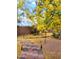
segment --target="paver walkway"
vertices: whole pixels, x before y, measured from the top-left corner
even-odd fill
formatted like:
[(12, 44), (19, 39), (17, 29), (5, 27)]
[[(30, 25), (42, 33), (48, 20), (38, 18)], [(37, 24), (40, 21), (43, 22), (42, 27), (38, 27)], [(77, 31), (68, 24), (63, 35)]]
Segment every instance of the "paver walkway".
[[(33, 59), (36, 58), (36, 59), (61, 59), (61, 40), (58, 39), (52, 38), (51, 37), (48, 37), (46, 38), (46, 43), (44, 42), (45, 41), (45, 38), (35, 38), (35, 39), (33, 38), (33, 39), (31, 38), (31, 39), (27, 39), (25, 38), (23, 39), (23, 37), (18, 39), (18, 42), (21, 41), (22, 44), (24, 44), (24, 46), (23, 47), (25, 47), (25, 49), (24, 50), (26, 50), (26, 52), (23, 51), (21, 52), (18, 50), (18, 55), (20, 55), (21, 54), (21, 56), (26, 56), (27, 59)], [(40, 46), (42, 45), (42, 51), (40, 51), (40, 53), (38, 53), (41, 47)], [(22, 43), (22, 42), (26, 42), (26, 43)], [(35, 49), (34, 51), (33, 49)], [(17, 48), (20, 49), (20, 48)], [(22, 39), (22, 40), (21, 39)], [(28, 51), (27, 51), (28, 50)]]
[(18, 59), (44, 59), (44, 56), (42, 51), (39, 46), (30, 42), (21, 42), (19, 43), (21, 46), (21, 53), (19, 57), (18, 55)]

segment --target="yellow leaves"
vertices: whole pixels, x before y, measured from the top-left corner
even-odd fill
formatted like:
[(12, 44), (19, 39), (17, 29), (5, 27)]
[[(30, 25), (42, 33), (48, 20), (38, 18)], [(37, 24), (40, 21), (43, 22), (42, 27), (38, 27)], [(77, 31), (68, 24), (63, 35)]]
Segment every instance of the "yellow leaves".
[(37, 30), (38, 30), (42, 31), (46, 29), (44, 24), (38, 24), (37, 26)]
[(19, 2), (17, 6), (19, 8), (21, 8), (22, 7), (24, 2), (22, 1), (24, 0), (19, 0)]
[(54, 0), (55, 3), (59, 2), (59, 0)]
[(39, 14), (41, 10), (40, 6), (37, 6), (36, 9), (37, 14)]
[(54, 19), (53, 22), (55, 25), (60, 25), (61, 23), (60, 19), (58, 18), (56, 19)]
[(50, 13), (48, 12), (45, 13), (46, 17), (50, 17)]
[(37, 26), (37, 30), (42, 31), (46, 29), (45, 23), (44, 22), (44, 18), (40, 17), (38, 17), (37, 23), (38, 21)]
[(60, 11), (61, 11), (61, 5), (57, 5), (59, 6), (55, 6), (55, 10)]
[(57, 10), (61, 10), (61, 5), (57, 7)]
[(49, 4), (48, 7), (50, 10), (54, 10), (54, 6), (51, 4)]
[(46, 4), (50, 3), (49, 2), (49, 0), (46, 0), (45, 3)]
[[(39, 16), (39, 17), (37, 17), (38, 19), (37, 21), (38, 21), (38, 25), (37, 25), (37, 28), (38, 30), (42, 31), (47, 29), (48, 30), (48, 29), (54, 29), (55, 32), (60, 31), (60, 27), (61, 27), (60, 12), (61, 10), (60, 0), (44, 0), (42, 7), (40, 7), (40, 5), (38, 5), (38, 7), (37, 7), (37, 13), (39, 14), (37, 16)], [(38, 13), (39, 11), (42, 10), (42, 9), (46, 11), (43, 13), (42, 14), (44, 14), (44, 17), (42, 19), (40, 15), (40, 13)], [(42, 22), (44, 20), (44, 22)], [(42, 1), (41, 1), (42, 4)], [(44, 22), (46, 22), (44, 23)]]
[(61, 25), (61, 21), (58, 15), (55, 15), (53, 18), (53, 25), (54, 25), (53, 29), (54, 33), (58, 33), (60, 31)]

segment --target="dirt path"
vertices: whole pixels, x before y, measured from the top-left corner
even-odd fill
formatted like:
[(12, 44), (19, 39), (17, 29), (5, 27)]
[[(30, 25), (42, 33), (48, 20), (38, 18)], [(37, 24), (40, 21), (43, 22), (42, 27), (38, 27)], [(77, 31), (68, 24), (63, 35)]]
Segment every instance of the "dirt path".
[(28, 39), (21, 37), (23, 38), (18, 38), (18, 40), (22, 41), (20, 40), (25, 41), (27, 41), (28, 40), (32, 42), (36, 43), (41, 47), (42, 44), (43, 55), (44, 53), (45, 59), (61, 59), (61, 40), (52, 38), (50, 37), (46, 38), (46, 43), (44, 42), (45, 40), (45, 38), (34, 38), (36, 39), (32, 38), (34, 39), (30, 38), (32, 39)]

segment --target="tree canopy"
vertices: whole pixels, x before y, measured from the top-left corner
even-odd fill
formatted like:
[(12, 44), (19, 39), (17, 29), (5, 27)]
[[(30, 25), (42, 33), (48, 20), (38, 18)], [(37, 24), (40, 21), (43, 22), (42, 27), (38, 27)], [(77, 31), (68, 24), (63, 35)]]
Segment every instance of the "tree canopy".
[[(36, 20), (37, 24), (36, 25), (37, 30), (42, 31), (49, 30), (53, 30), (53, 33), (60, 33), (61, 29), (60, 31), (61, 27), (61, 1), (59, 0), (36, 0), (32, 3), (37, 5), (36, 6), (32, 11), (34, 12), (30, 13), (32, 12), (29, 12), (29, 8), (31, 7), (24, 9), (24, 10), (28, 16), (32, 21)], [(23, 8), (24, 6), (24, 2), (25, 0), (19, 0), (18, 7), (19, 8)], [(28, 1), (30, 0), (27, 0)]]

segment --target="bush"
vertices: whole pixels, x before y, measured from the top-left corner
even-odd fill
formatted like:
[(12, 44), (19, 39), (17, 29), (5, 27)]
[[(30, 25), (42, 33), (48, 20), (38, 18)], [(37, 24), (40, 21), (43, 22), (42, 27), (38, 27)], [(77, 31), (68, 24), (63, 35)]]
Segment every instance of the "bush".
[(53, 37), (61, 39), (61, 34), (57, 32), (56, 34), (54, 31), (53, 36)]

